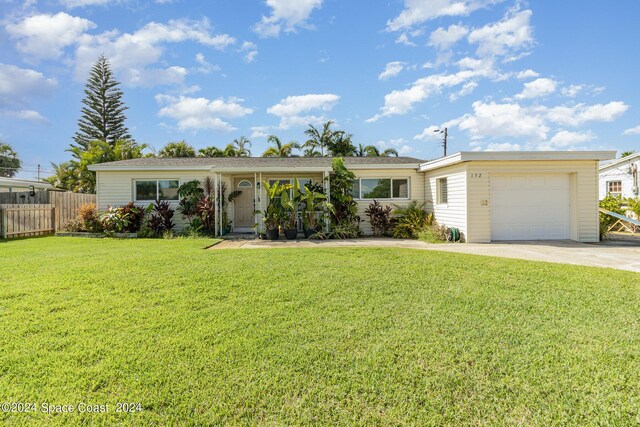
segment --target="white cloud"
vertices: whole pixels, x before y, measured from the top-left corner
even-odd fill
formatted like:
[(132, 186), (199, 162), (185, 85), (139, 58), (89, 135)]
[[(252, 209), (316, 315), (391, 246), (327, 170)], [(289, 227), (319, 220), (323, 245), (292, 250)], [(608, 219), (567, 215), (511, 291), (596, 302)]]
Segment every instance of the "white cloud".
[(640, 125), (637, 126), (632, 128), (630, 128), (625, 130), (622, 134), (625, 135), (640, 135)]
[(434, 141), (442, 139), (442, 135), (440, 133), (441, 127), (439, 126), (431, 125), (425, 128), (421, 133), (414, 136), (413, 140), (428, 141)]
[(473, 139), (478, 139), (488, 137), (494, 138), (501, 137), (517, 137), (534, 138), (540, 140), (545, 140), (549, 128), (545, 123), (543, 117), (537, 114), (533, 114), (528, 110), (515, 103), (498, 104), (493, 102), (487, 103), (477, 101), (473, 103), (473, 114), (467, 114), (451, 122), (447, 125), (457, 125), (462, 131), (468, 131)]
[(252, 132), (250, 136), (251, 139), (258, 138), (265, 138), (270, 135), (270, 129), (272, 129), (268, 126), (256, 126), (250, 128)]
[(439, 49), (447, 49), (467, 35), (469, 31), (467, 27), (460, 25), (451, 25), (446, 29), (440, 27), (431, 33), (428, 44)]
[(415, 26), (442, 16), (465, 16), (476, 10), (501, 2), (502, 0), (404, 0), (404, 8), (400, 14), (395, 18), (387, 22), (387, 29), (391, 31), (397, 31)]
[(168, 117), (177, 121), (178, 128), (181, 130), (190, 130), (211, 129), (228, 132), (236, 129), (222, 118), (228, 119), (239, 118), (253, 113), (253, 110), (242, 105), (243, 100), (236, 98), (228, 98), (227, 100), (220, 98), (211, 100), (203, 97), (197, 98), (188, 97), (184, 96), (176, 97), (165, 95), (157, 95), (156, 100), (159, 104), (164, 105), (158, 113), (159, 117)]
[(470, 81), (472, 82), (465, 83), (461, 89), (457, 92), (455, 92), (449, 95), (449, 100), (452, 102), (456, 101), (458, 98), (469, 95), (470, 94), (478, 87), (478, 83), (474, 81)]
[(0, 112), (1, 115), (22, 120), (43, 123), (49, 123), (49, 120), (47, 119), (38, 112), (34, 110), (5, 110)]
[(519, 100), (536, 98), (546, 96), (552, 94), (556, 89), (556, 83), (554, 80), (547, 78), (539, 78), (535, 80), (524, 84), (524, 88), (522, 92), (514, 96)]
[(478, 77), (487, 77), (493, 74), (493, 69), (481, 68), (475, 69), (467, 69), (451, 74), (437, 74), (422, 78), (414, 82), (410, 88), (402, 90), (395, 90), (386, 95), (384, 105), (379, 113), (367, 120), (367, 122), (373, 122), (385, 116), (406, 114), (413, 109), (414, 104), (421, 102), (434, 95), (439, 93), (444, 89), (449, 88), (466, 83), (471, 80)]
[(255, 43), (247, 41), (244, 41), (242, 45), (239, 50), (239, 52), (244, 53), (244, 60), (246, 63), (250, 63), (254, 61), (258, 53), (257, 47)]
[(272, 9), (270, 16), (262, 16), (261, 21), (255, 24), (254, 31), (262, 37), (277, 37), (281, 31), (288, 32), (293, 32), (299, 27), (310, 27), (306, 22), (314, 9), (322, 6), (323, 0), (266, 0), (266, 4)]
[(468, 37), (469, 44), (470, 43), (479, 45), (476, 52), (479, 56), (500, 56), (510, 52), (530, 46), (533, 42), (532, 30), (530, 24), (530, 20), (532, 13), (529, 9), (509, 14), (499, 21), (471, 31)]
[(397, 44), (401, 44), (407, 46), (416, 46), (416, 44), (410, 40), (408, 35), (406, 34), (408, 33), (402, 33), (396, 38), (395, 43)]
[(60, 0), (61, 4), (68, 8), (82, 7), (91, 6), (101, 6), (106, 5), (110, 3), (115, 3), (119, 0)]
[(16, 47), (21, 52), (30, 56), (42, 59), (57, 59), (63, 54), (63, 48), (76, 43), (80, 36), (87, 31), (96, 27), (95, 23), (86, 19), (69, 15), (63, 11), (54, 15), (42, 14), (29, 16), (18, 22), (6, 24), (5, 28), (13, 40), (17, 39)]
[(581, 92), (585, 89), (585, 86), (580, 84), (571, 84), (571, 85), (567, 87), (563, 87), (561, 90), (561, 94), (564, 96), (571, 97), (575, 97)]
[(619, 101), (616, 101), (605, 104), (598, 104), (592, 105), (578, 104), (570, 106), (558, 106), (548, 109), (546, 116), (550, 121), (564, 125), (573, 126), (579, 126), (587, 122), (594, 121), (609, 122), (614, 120), (628, 110), (629, 106), (623, 102)]
[(200, 65), (194, 71), (204, 74), (209, 74), (215, 71), (220, 71), (220, 67), (218, 65), (212, 64), (208, 62), (203, 54), (199, 52), (195, 56), (195, 61)]
[(325, 117), (308, 114), (313, 111), (326, 112), (331, 110), (339, 100), (340, 96), (333, 94), (307, 94), (299, 96), (290, 96), (281, 100), (279, 103), (268, 108), (267, 112), (280, 118), (280, 123), (279, 127), (282, 129), (287, 129), (293, 126), (298, 126), (305, 125), (309, 123), (319, 123), (323, 121)]
[(405, 67), (406, 63), (398, 61), (394, 61), (386, 64), (385, 68), (383, 72), (379, 74), (378, 79), (381, 80), (385, 80), (389, 78), (397, 76)]
[(26, 69), (20, 68), (14, 65), (0, 63), (0, 99), (6, 98), (23, 98), (49, 94), (57, 87), (57, 82), (55, 79), (46, 77), (40, 72), (30, 69)]
[(516, 75), (516, 78), (521, 80), (531, 78), (535, 78), (539, 76), (539, 75), (540, 74), (533, 70), (529, 69), (518, 72)]
[(577, 144), (591, 141), (597, 137), (590, 131), (582, 132), (573, 132), (564, 130), (560, 130), (551, 138), (548, 145), (543, 145), (541, 149), (549, 149), (566, 148)]

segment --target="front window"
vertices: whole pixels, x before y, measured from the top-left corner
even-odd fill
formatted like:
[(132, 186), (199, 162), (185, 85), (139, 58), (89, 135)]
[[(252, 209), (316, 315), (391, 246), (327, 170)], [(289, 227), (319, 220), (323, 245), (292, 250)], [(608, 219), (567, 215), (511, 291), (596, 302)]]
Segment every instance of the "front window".
[(448, 202), (448, 183), (447, 178), (439, 178), (437, 181), (437, 199), (439, 204), (447, 204)]
[(179, 180), (170, 179), (166, 180), (136, 180), (134, 186), (135, 190), (134, 199), (137, 201), (149, 201), (162, 200), (171, 201), (178, 200), (178, 194)]
[(622, 181), (608, 181), (607, 184), (607, 193), (614, 196), (623, 194), (622, 193)]
[(409, 178), (360, 178), (353, 181), (352, 194), (355, 199), (409, 199)]

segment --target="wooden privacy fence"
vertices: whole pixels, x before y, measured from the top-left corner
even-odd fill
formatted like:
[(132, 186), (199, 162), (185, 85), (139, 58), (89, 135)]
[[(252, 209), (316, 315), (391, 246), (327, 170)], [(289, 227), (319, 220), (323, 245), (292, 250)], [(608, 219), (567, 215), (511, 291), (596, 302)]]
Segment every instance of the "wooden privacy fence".
[[(32, 196), (27, 192), (0, 193), (0, 206), (2, 226), (12, 224), (11, 227), (18, 227), (13, 234), (2, 235), (3, 238), (38, 235), (49, 233), (64, 229), (67, 223), (77, 215), (77, 210), (81, 205), (89, 203), (96, 203), (96, 196), (92, 194), (85, 194), (65, 192), (39, 191)], [(5, 211), (9, 216), (5, 222)], [(43, 212), (49, 208), (49, 215)], [(32, 227), (33, 231), (28, 231), (28, 227)], [(21, 209), (25, 214), (18, 213)]]
[(0, 236), (4, 239), (19, 237), (25, 237), (49, 234), (55, 232), (55, 208), (50, 204), (9, 204), (5, 205), (0, 205)]

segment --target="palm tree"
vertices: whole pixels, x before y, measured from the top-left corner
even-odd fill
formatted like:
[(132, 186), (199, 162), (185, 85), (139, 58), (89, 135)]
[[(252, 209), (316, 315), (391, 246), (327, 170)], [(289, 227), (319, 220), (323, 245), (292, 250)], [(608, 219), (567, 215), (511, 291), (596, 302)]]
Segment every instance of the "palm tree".
[(366, 147), (361, 144), (359, 144), (359, 145), (354, 151), (354, 155), (357, 157), (362, 157), (366, 156)]
[(360, 144), (358, 150), (357, 148), (356, 153), (363, 153), (361, 154), (356, 154), (360, 156), (375, 157), (389, 157), (393, 156), (398, 157), (398, 151), (392, 148), (388, 148), (381, 152), (376, 146), (370, 145), (364, 147)]
[(190, 157), (196, 157), (196, 153), (194, 148), (183, 140), (175, 142), (171, 142), (165, 145), (158, 153), (159, 157), (183, 158)]
[(381, 156), (387, 157), (391, 157), (393, 156), (398, 157), (398, 152), (396, 149), (390, 148), (386, 148), (381, 154)]
[(208, 158), (215, 157), (225, 157), (225, 152), (219, 148), (214, 146), (209, 146), (211, 147), (206, 147), (198, 150), (198, 157), (204, 157)]
[(249, 139), (244, 136), (240, 136), (239, 138), (233, 140), (233, 144), (235, 148), (236, 155), (240, 157), (251, 157), (251, 151), (247, 147), (253, 146)]
[(274, 135), (270, 135), (267, 139), (268, 143), (274, 144), (274, 146), (268, 148), (262, 155), (262, 157), (292, 157), (292, 153), (294, 149), (300, 148), (299, 144), (294, 141), (283, 145), (278, 137)]
[(622, 158), (630, 156), (634, 154), (635, 154), (635, 150), (630, 150), (632, 151), (628, 151), (622, 152), (620, 158)]
[(237, 151), (233, 143), (229, 143), (224, 149), (223, 152), (223, 156), (228, 157), (239, 157), (240, 155)]
[(334, 122), (330, 120), (323, 124), (322, 133), (316, 127), (309, 123), (309, 128), (304, 133), (310, 138), (304, 143), (303, 147), (314, 150), (319, 149), (320, 151), (320, 156), (325, 156), (325, 151), (334, 135), (334, 133), (331, 129), (331, 126)]
[(365, 156), (370, 157), (380, 157), (380, 152), (378, 148), (372, 145), (367, 145), (369, 146), (364, 147)]

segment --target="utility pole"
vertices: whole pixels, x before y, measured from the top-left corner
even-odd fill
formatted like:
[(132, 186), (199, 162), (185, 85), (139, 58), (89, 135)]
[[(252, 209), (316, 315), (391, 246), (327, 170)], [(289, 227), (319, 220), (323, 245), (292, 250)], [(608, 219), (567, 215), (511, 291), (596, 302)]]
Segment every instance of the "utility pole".
[(447, 127), (444, 127), (444, 130), (443, 130), (438, 129), (434, 130), (434, 133), (439, 133), (443, 134), (443, 144), (442, 142), (443, 148), (444, 157), (446, 157), (447, 155), (447, 141), (448, 131)]
[(38, 164), (37, 167), (37, 181), (40, 181), (40, 164)]

